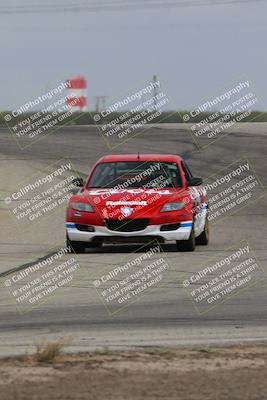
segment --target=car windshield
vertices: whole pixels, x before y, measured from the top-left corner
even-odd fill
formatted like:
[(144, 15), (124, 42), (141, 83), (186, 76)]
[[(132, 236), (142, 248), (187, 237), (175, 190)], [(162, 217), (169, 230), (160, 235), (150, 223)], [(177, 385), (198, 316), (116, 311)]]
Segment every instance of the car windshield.
[(139, 188), (158, 188), (181, 187), (181, 178), (178, 166), (175, 162), (141, 161), (120, 161), (118, 162), (110, 162), (98, 164), (93, 173), (88, 184), (88, 188), (111, 188), (116, 189)]

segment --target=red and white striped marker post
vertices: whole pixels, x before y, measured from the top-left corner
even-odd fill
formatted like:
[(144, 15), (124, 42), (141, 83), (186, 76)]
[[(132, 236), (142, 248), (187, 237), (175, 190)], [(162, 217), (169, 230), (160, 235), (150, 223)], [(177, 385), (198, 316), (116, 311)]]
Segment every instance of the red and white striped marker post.
[(70, 94), (68, 96), (67, 94), (66, 103), (71, 109), (79, 109), (82, 111), (86, 110), (87, 104), (87, 82), (85, 77), (79, 76), (74, 78), (67, 80), (67, 85), (68, 83), (67, 89)]

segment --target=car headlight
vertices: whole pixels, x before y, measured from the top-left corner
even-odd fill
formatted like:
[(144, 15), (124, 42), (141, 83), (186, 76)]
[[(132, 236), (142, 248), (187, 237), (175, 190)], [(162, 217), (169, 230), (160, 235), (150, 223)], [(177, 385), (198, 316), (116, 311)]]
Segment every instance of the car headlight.
[(182, 201), (181, 202), (169, 203), (164, 204), (160, 211), (163, 212), (175, 211), (180, 210), (186, 206), (186, 202)]
[(77, 202), (72, 202), (71, 205), (72, 208), (77, 211), (86, 212), (92, 212), (90, 213), (94, 212), (94, 210), (92, 206), (90, 204)]

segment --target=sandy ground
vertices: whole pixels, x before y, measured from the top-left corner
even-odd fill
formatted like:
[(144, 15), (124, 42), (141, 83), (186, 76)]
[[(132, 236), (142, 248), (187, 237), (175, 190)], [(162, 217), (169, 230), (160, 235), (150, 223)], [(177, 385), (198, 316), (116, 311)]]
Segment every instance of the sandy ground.
[(59, 355), (53, 363), (37, 362), (32, 356), (0, 360), (0, 400), (32, 399), (45, 400), (51, 399), (70, 400), (90, 399), (97, 400), (178, 399), (187, 400), (242, 400), (262, 400), (267, 398), (267, 345), (259, 346), (237, 346), (225, 348), (197, 348), (161, 349), (132, 352), (112, 352), (106, 349), (93, 353), (84, 353), (76, 355)]

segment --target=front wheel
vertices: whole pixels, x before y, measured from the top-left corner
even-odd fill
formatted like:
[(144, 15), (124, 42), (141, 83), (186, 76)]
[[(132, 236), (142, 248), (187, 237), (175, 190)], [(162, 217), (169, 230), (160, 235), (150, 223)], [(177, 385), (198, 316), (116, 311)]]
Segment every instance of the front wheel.
[(102, 243), (100, 242), (91, 243), (79, 241), (73, 241), (68, 238), (68, 236), (66, 236), (66, 245), (67, 247), (70, 246), (70, 253), (84, 253), (87, 247), (88, 248), (100, 248), (102, 247)]
[(84, 253), (86, 247), (83, 242), (73, 241), (67, 240), (67, 246), (70, 246), (70, 253)]
[(205, 227), (203, 231), (196, 239), (196, 244), (199, 245), (208, 245), (209, 241), (209, 222), (206, 218)]
[(192, 226), (192, 228), (190, 236), (188, 240), (180, 240), (176, 241), (176, 244), (178, 251), (182, 251), (187, 252), (196, 250), (195, 249), (196, 241), (194, 229), (194, 226)]

